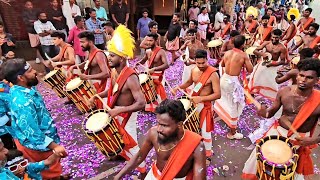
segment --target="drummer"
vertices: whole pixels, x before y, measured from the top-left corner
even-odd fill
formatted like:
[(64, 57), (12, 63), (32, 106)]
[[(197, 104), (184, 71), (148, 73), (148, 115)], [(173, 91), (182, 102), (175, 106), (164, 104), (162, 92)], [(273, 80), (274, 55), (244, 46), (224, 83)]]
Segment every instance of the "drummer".
[[(297, 66), (299, 71), (297, 78), (297, 85), (286, 86), (277, 93), (277, 97), (272, 106), (268, 108), (264, 105), (258, 108), (258, 114), (265, 118), (270, 118), (283, 106), (283, 112), (281, 118), (277, 121), (274, 124), (264, 136), (275, 135), (279, 135), (293, 139), (298, 139), (298, 144), (304, 145), (298, 149), (299, 160), (295, 175), (295, 179), (303, 179), (303, 176), (312, 175), (314, 167), (310, 156), (310, 149), (313, 146), (304, 146), (317, 144), (310, 138), (320, 116), (320, 106), (319, 104), (320, 92), (314, 89), (314, 85), (318, 82), (320, 74), (320, 61), (316, 59), (310, 58), (299, 62)], [(244, 166), (242, 177), (244, 179), (256, 179), (257, 162), (256, 149), (254, 149)], [(299, 138), (290, 130), (287, 124), (291, 124), (292, 129), (294, 129), (304, 138)]]
[(207, 165), (211, 162), (211, 156), (213, 155), (212, 146), (212, 137), (211, 132), (214, 126), (213, 123), (213, 114), (212, 101), (219, 99), (221, 95), (220, 90), (220, 86), (219, 79), (216, 68), (212, 67), (208, 64), (207, 55), (207, 51), (203, 50), (197, 50), (195, 56), (195, 60), (197, 67), (193, 68), (189, 77), (188, 81), (178, 86), (171, 90), (173, 94), (176, 94), (178, 89), (185, 89), (194, 84), (193, 93), (191, 96), (191, 100), (198, 106), (197, 108), (200, 113), (200, 122), (201, 134), (204, 139), (203, 141), (206, 149)]
[(298, 21), (297, 26), (299, 29), (299, 33), (303, 33), (307, 35), (309, 33), (308, 30), (311, 24), (315, 22), (315, 18), (311, 17), (310, 16), (313, 10), (311, 9), (313, 8), (308, 8), (303, 11), (303, 17)]
[(298, 29), (297, 28), (295, 24), (296, 24), (296, 17), (297, 19), (300, 15), (299, 10), (295, 8), (291, 8), (288, 13), (287, 16), (287, 17), (289, 21), (289, 28), (286, 30), (282, 39), (282, 44), (283, 42), (285, 46), (291, 48), (294, 37), (296, 34)]
[[(268, 26), (269, 18), (271, 18), (267, 15), (264, 15), (262, 18), (261, 24), (257, 29), (253, 37), (257, 39), (255, 39), (255, 44), (257, 45), (261, 45), (263, 42), (268, 41), (271, 39), (271, 33), (273, 29), (273, 27), (272, 26)], [(256, 37), (258, 34), (258, 40)]]
[[(137, 111), (144, 109), (146, 101), (140, 86), (139, 79), (135, 71), (131, 68), (127, 66), (127, 58), (133, 58), (135, 45), (134, 44), (134, 40), (131, 36), (130, 31), (124, 25), (119, 25), (116, 29), (113, 37), (118, 37), (111, 39), (108, 45), (109, 57), (108, 55), (109, 65), (113, 70), (111, 76), (113, 86), (97, 94), (103, 98), (108, 96), (108, 106), (113, 109), (107, 111), (111, 116), (117, 120), (123, 130), (121, 135), (126, 137), (124, 140), (126, 145), (120, 155), (129, 161), (139, 150), (137, 138)], [(146, 173), (145, 162), (139, 165), (138, 170), (142, 173)], [(92, 105), (96, 97), (94, 96), (89, 101)]]
[(254, 20), (256, 17), (257, 19), (258, 13), (256, 8), (249, 7), (246, 12), (246, 16), (247, 16), (245, 21), (244, 24), (242, 31), (241, 29), (242, 34), (246, 34), (253, 35), (256, 31), (259, 26), (259, 24), (257, 20)]
[[(94, 44), (94, 33), (89, 31), (84, 31), (79, 34), (80, 41), (83, 51), (89, 51), (89, 56), (88, 60), (78, 65), (74, 65), (69, 68), (69, 78), (72, 74), (72, 71), (78, 66), (79, 68), (84, 70), (84, 74), (80, 73), (79, 76), (82, 80), (89, 80), (95, 88), (97, 92), (98, 93), (102, 92), (106, 89), (107, 85), (107, 81), (110, 76), (110, 70), (107, 64), (107, 58), (104, 52), (96, 47)], [(99, 109), (103, 108), (103, 104), (99, 101), (98, 100), (96, 104)]]
[[(265, 62), (258, 63), (255, 67), (255, 73), (250, 76), (249, 84), (249, 88), (251, 91), (251, 93), (256, 93), (261, 95), (266, 98), (272, 99), (276, 99), (276, 94), (278, 90), (278, 85), (275, 81), (275, 77), (277, 76), (277, 67), (281, 65), (285, 64), (287, 55), (287, 50), (284, 45), (280, 43), (280, 39), (282, 34), (282, 31), (278, 29), (272, 31), (272, 36), (271, 41), (267, 41), (263, 42), (261, 46), (257, 47), (254, 51), (254, 54), (258, 56), (258, 57), (262, 57)], [(263, 49), (266, 49), (266, 53), (262, 52)]]
[[(65, 42), (64, 42), (66, 35), (62, 32), (58, 31), (54, 31), (51, 35), (54, 45), (59, 47), (60, 49), (59, 54), (51, 59), (49, 62), (53, 68), (58, 67), (64, 69), (61, 71), (65, 73), (65, 76), (67, 72), (70, 67), (75, 64), (75, 53), (73, 47), (69, 44)], [(66, 80), (66, 83), (70, 81), (70, 78)]]
[(278, 74), (275, 80), (276, 80), (277, 83), (280, 84), (287, 81), (291, 79), (292, 83), (292, 85), (297, 84), (297, 76), (299, 72), (297, 68), (297, 64), (298, 62), (307, 58), (312, 58), (315, 52), (313, 49), (309, 48), (305, 48), (299, 51), (299, 56), (297, 56), (291, 60), (291, 68), (286, 74), (282, 74), (284, 73), (280, 71), (277, 72)]
[(221, 33), (219, 38), (224, 39), (222, 40), (229, 39), (231, 30), (233, 29), (232, 23), (230, 21), (230, 15), (226, 14), (224, 17), (223, 22), (221, 24), (221, 30), (215, 33), (217, 33), (217, 34)]
[(153, 112), (155, 109), (156, 105), (162, 101), (167, 98), (167, 97), (162, 81), (164, 77), (164, 72), (169, 66), (167, 61), (167, 57), (165, 52), (161, 47), (156, 45), (158, 40), (158, 34), (152, 33), (150, 33), (146, 36), (145, 41), (145, 45), (148, 47), (146, 48), (152, 50), (150, 51), (146, 51), (144, 58), (140, 61), (137, 63), (144, 64), (147, 62), (147, 66), (145, 70), (150, 74), (156, 87), (155, 86), (158, 98), (157, 96), (157, 103), (147, 104), (145, 110)]
[(230, 50), (234, 48), (234, 37), (241, 34), (236, 30), (232, 30), (230, 33), (230, 39), (224, 42), (223, 44), (220, 52), (220, 53), (222, 57), (225, 53), (225, 52)]
[(311, 23), (308, 30), (308, 34), (304, 36), (304, 38), (294, 46), (293, 47), (289, 52), (290, 52), (290, 54), (298, 48), (303, 44), (303, 48), (307, 48), (308, 47), (313, 49), (316, 45), (320, 43), (320, 36), (317, 35), (317, 32), (319, 28), (319, 24), (315, 23)]

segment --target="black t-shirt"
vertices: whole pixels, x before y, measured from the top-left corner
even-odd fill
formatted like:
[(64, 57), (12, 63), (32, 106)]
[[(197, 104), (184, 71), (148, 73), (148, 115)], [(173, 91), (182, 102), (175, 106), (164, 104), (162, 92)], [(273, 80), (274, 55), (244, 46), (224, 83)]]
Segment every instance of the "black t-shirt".
[(121, 7), (117, 4), (113, 4), (110, 9), (110, 13), (113, 14), (114, 14), (115, 18), (116, 19), (118, 23), (124, 24), (126, 19), (126, 14), (131, 12), (129, 10), (129, 9), (127, 5), (123, 3)]
[(177, 21), (174, 25), (173, 22), (171, 22), (169, 27), (168, 30), (167, 39), (170, 41), (174, 40), (175, 38), (180, 36), (181, 27), (179, 23)]
[(25, 9), (22, 13), (22, 15), (23, 21), (26, 26), (27, 32), (33, 34), (37, 34), (34, 29), (34, 25), (28, 20), (32, 20), (37, 21), (38, 19), (37, 15), (38, 11), (39, 10), (34, 9), (30, 11)]
[(7, 43), (8, 42), (10, 41), (14, 43), (15, 44), (16, 42), (12, 35), (13, 34), (6, 33), (5, 39), (5, 43), (4, 43), (1, 45), (2, 55), (4, 55), (8, 53), (9, 51), (13, 51), (15, 48), (15, 46), (8, 46)]
[[(48, 20), (51, 21), (54, 26), (57, 30), (61, 30), (66, 28), (66, 24), (65, 17), (63, 15), (61, 8), (59, 8), (56, 10), (52, 9), (54, 8), (49, 8), (47, 11), (48, 16)], [(62, 15), (62, 21), (58, 21), (53, 19), (53, 17), (61, 17)]]

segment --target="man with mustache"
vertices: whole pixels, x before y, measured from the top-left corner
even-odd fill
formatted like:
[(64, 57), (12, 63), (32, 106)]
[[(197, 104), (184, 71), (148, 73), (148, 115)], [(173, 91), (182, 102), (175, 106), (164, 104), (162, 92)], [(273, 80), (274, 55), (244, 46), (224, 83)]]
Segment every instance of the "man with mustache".
[[(12, 59), (4, 63), (2, 71), (5, 79), (14, 84), (10, 89), (9, 96), (10, 98), (9, 105), (11, 112), (11, 126), (17, 149), (23, 152), (25, 158), (26, 158), (31, 162), (38, 162), (43, 160), (54, 153), (64, 158), (67, 154), (65, 148), (60, 145), (60, 139), (58, 135), (55, 123), (47, 109), (40, 93), (36, 90), (35, 86), (38, 84), (37, 73), (24, 59)], [(42, 177), (45, 179), (50, 179), (59, 178), (62, 172), (62, 168), (60, 161), (56, 161), (49, 169), (42, 172)]]
[[(87, 80), (91, 81), (97, 92), (98, 93), (102, 92), (106, 89), (107, 85), (107, 81), (110, 76), (110, 70), (107, 64), (107, 58), (104, 52), (96, 47), (95, 44), (95, 37), (93, 32), (87, 31), (82, 31), (78, 36), (80, 39), (81, 46), (83, 51), (89, 51), (88, 60), (78, 65), (79, 68), (84, 70), (84, 73), (79, 74), (79, 77), (83, 80)], [(77, 69), (77, 65), (74, 65), (69, 68), (69, 78), (72, 74), (72, 72), (76, 67)], [(97, 108), (103, 108), (102, 102), (98, 101), (96, 101)]]
[[(281, 116), (265, 134), (265, 136), (279, 135), (290, 138), (292, 142), (296, 143), (300, 146), (297, 151), (299, 158), (295, 174), (295, 179), (304, 179), (304, 176), (308, 176), (314, 174), (312, 160), (310, 156), (311, 149), (315, 147), (314, 145), (319, 142), (319, 136), (317, 137), (311, 138), (320, 115), (320, 92), (314, 88), (315, 84), (319, 81), (320, 71), (320, 63), (319, 59), (309, 58), (299, 62), (297, 65), (299, 72), (297, 78), (297, 84), (283, 87), (277, 94), (276, 100), (273, 102), (272, 106), (268, 108), (264, 105), (258, 105), (258, 115), (267, 118), (273, 117), (282, 105), (283, 111)], [(256, 149), (254, 149), (246, 163), (243, 170), (242, 179), (257, 179), (256, 172), (257, 174), (257, 164)], [(292, 132), (289, 126), (289, 123), (292, 128), (296, 130), (300, 137)]]
[(319, 28), (319, 24), (315, 23), (311, 23), (308, 30), (307, 35), (304, 36), (300, 42), (299, 42), (294, 46), (293, 47), (291, 51), (290, 49), (290, 54), (298, 48), (303, 44), (303, 48), (311, 48), (313, 49), (316, 45), (320, 43), (320, 36), (317, 36), (317, 32)]
[(185, 179), (206, 179), (205, 151), (201, 136), (193, 132), (186, 130), (184, 130), (183, 125), (186, 115), (183, 104), (179, 101), (166, 99), (156, 109), (157, 121), (158, 123), (156, 127), (152, 127), (147, 133), (141, 149), (126, 165), (114, 178), (114, 180), (118, 180), (126, 174), (130, 172), (147, 157), (149, 152), (153, 147), (156, 151), (157, 160), (153, 164), (145, 180), (152, 180), (156, 179), (163, 180), (176, 179), (174, 178)]

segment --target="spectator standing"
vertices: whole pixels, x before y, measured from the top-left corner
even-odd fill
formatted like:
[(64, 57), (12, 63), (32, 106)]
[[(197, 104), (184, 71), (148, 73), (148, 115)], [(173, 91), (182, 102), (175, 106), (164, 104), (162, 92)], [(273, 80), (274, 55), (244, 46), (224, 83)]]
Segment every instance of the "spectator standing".
[(173, 16), (172, 20), (169, 26), (168, 30), (165, 35), (164, 38), (164, 39), (166, 42), (166, 48), (172, 55), (172, 64), (174, 63), (175, 59), (179, 57), (175, 53), (178, 49), (179, 51), (179, 39), (181, 28), (181, 26), (179, 22), (180, 14), (176, 13)]
[(62, 11), (64, 16), (66, 19), (67, 25), (69, 29), (69, 30), (73, 28), (75, 25), (74, 21), (74, 17), (79, 16), (81, 16), (81, 12), (79, 6), (78, 7), (75, 3), (75, 0), (69, 0), (69, 3), (64, 3), (62, 7)]
[(204, 42), (206, 41), (207, 28), (209, 23), (210, 23), (209, 15), (208, 15), (206, 7), (202, 7), (201, 9), (201, 13), (198, 16), (198, 30), (200, 34), (201, 40), (202, 43), (205, 44)]
[(88, 30), (93, 32), (94, 33), (95, 41), (95, 46), (100, 49), (103, 50), (105, 49), (105, 43), (104, 36), (103, 32), (102, 23), (98, 18), (97, 20), (96, 13), (95, 9), (90, 9), (89, 12), (90, 18), (85, 22)]
[[(138, 20), (137, 27), (137, 33), (138, 41), (142, 42), (146, 35), (150, 33), (148, 25), (148, 24), (153, 20), (148, 17), (148, 15), (149, 11), (147, 9), (143, 9), (142, 12), (142, 17)], [(139, 49), (141, 50), (141, 57), (144, 57), (145, 53), (145, 49), (143, 48)]]
[(63, 15), (62, 10), (59, 4), (58, 0), (51, 0), (51, 9), (50, 7), (47, 11), (48, 15), (48, 19), (53, 25), (56, 29), (62, 32), (67, 36), (66, 25), (66, 21), (64, 16)]
[(258, 20), (262, 20), (261, 19), (265, 14), (265, 8), (263, 6), (263, 2), (259, 2), (257, 5), (257, 9), (259, 13), (259, 16)]
[(95, 8), (96, 12), (97, 18), (99, 20), (103, 23), (104, 23), (108, 21), (108, 18), (107, 13), (104, 7), (101, 7), (100, 0), (93, 0), (95, 4), (94, 10)]
[(115, 30), (114, 27), (113, 23), (112, 23), (109, 21), (107, 22), (102, 25), (104, 29), (104, 32), (106, 36), (106, 40), (107, 42), (111, 40), (113, 36), (114, 30)]
[(214, 28), (216, 32), (220, 30), (221, 28), (221, 23), (223, 23), (224, 15), (224, 7), (222, 6), (218, 6), (217, 8), (217, 12), (215, 16), (215, 19)]
[(81, 32), (86, 30), (85, 27), (84, 19), (80, 16), (76, 16), (74, 19), (76, 26), (72, 28), (69, 32), (69, 36), (68, 37), (67, 42), (73, 44), (73, 47), (75, 51), (76, 57), (76, 64), (80, 64), (80, 63), (84, 62), (85, 58), (85, 53), (82, 49), (81, 45), (80, 44), (80, 39), (78, 36)]
[(33, 3), (32, 5), (31, 1), (26, 1), (24, 11), (23, 9), (22, 15), (23, 21), (26, 27), (26, 29), (28, 33), (30, 44), (31, 47), (36, 49), (36, 63), (40, 63), (40, 60), (43, 60), (42, 55), (41, 57), (40, 50), (41, 50), (39, 37), (34, 28), (34, 22), (38, 20), (37, 13), (38, 12), (37, 10), (33, 8)]
[[(36, 32), (39, 36), (42, 52), (47, 54), (50, 57), (54, 57), (58, 54), (58, 50), (54, 45), (51, 37), (51, 33), (55, 30), (56, 30), (52, 23), (51, 22), (47, 20), (47, 16), (45, 12), (42, 11), (38, 13), (38, 20), (34, 22), (34, 28)], [(45, 56), (42, 57), (46, 60), (48, 60), (49, 59)], [(49, 65), (43, 62), (46, 65), (44, 66), (48, 66)], [(48, 69), (45, 70), (49, 71)]]
[(205, 3), (200, 6), (202, 7), (206, 7), (207, 9), (208, 14), (212, 13), (211, 12), (211, 4), (210, 0), (206, 0), (203, 2)]
[(119, 26), (117, 25), (122, 24), (126, 26), (128, 25), (129, 15), (130, 12), (128, 7), (127, 4), (123, 3), (123, 1), (121, 0), (116, 0), (116, 3), (113, 4), (110, 9), (111, 14), (113, 22), (114, 22), (115, 26)]
[(0, 58), (2, 56), (6, 56), (6, 55), (9, 51), (13, 51), (13, 50), (15, 47), (15, 42), (16, 42), (12, 35), (8, 33), (5, 32), (3, 23), (1, 21), (0, 24), (0, 45), (2, 54), (0, 54)]
[(196, 1), (194, 1), (193, 5), (188, 11), (188, 15), (189, 21), (192, 20), (197, 20), (197, 17), (200, 11), (199, 7), (198, 6), (198, 2)]

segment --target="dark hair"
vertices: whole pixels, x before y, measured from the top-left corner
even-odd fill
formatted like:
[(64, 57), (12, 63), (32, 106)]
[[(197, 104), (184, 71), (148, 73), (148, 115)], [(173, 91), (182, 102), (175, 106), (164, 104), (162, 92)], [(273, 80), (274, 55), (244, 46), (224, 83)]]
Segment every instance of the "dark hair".
[(45, 13), (46, 15), (46, 12), (44, 11), (39, 11), (38, 13), (37, 11), (37, 16), (39, 19), (40, 14)]
[(239, 31), (235, 30), (232, 30), (230, 33), (230, 37), (234, 37), (238, 35), (240, 35)]
[(174, 13), (173, 16), (178, 16), (176, 17), (180, 18), (180, 13)]
[(56, 37), (60, 38), (64, 40), (66, 37), (66, 36), (63, 32), (59, 31), (54, 31), (51, 35), (51, 37)]
[(241, 35), (238, 35), (234, 37), (234, 44), (235, 48), (239, 48), (243, 45), (244, 45), (246, 38), (245, 40), (245, 36)]
[(153, 26), (157, 25), (158, 27), (158, 23), (157, 22), (153, 20), (154, 21), (150, 21), (148, 25), (148, 26), (150, 30)]
[(147, 8), (143, 8), (142, 10), (142, 14), (146, 12), (147, 13), (149, 13), (149, 10)]
[(308, 12), (312, 13), (313, 9), (311, 8), (307, 8), (303, 11), (310, 11)]
[(90, 31), (84, 31), (78, 34), (79, 39), (80, 38), (85, 38), (89, 41), (95, 42), (93, 41), (95, 40), (94, 33)]
[(267, 9), (267, 11), (270, 10), (273, 12), (274, 12), (274, 9), (270, 7)]
[(26, 61), (24, 59), (20, 58), (15, 58), (5, 62), (2, 66), (2, 68), (3, 78), (12, 83), (15, 84), (17, 83), (17, 76), (21, 74), (20, 72), (23, 71), (26, 64)]
[(202, 13), (206, 8), (204, 5), (203, 8), (202, 6), (200, 12)]
[(158, 34), (154, 33), (150, 33), (146, 35), (149, 37), (151, 37), (155, 40), (159, 39), (158, 38)]
[(320, 63), (319, 59), (313, 58), (308, 58), (306, 59), (305, 59), (301, 61), (299, 61), (298, 65), (297, 63), (297, 67), (299, 71), (310, 71), (308, 70), (315, 71), (317, 73), (317, 77), (319, 77), (320, 75)]
[(192, 34), (196, 34), (197, 32), (197, 30), (195, 29), (188, 29), (186, 33), (188, 34), (191, 33)]
[(114, 24), (112, 22), (108, 21), (104, 23), (103, 22), (102, 27), (108, 26), (113, 28), (114, 30)]
[(315, 50), (311, 48), (304, 48), (299, 51), (300, 56), (302, 56), (306, 58), (310, 58), (313, 57), (314, 53), (315, 55)]
[(311, 27), (312, 27), (316, 29), (316, 32), (319, 28), (319, 24), (315, 23), (311, 23), (310, 26)]
[(198, 23), (197, 20), (193, 20), (195, 19), (191, 20), (190, 19), (189, 23), (192, 22), (197, 26)]
[(9, 153), (5, 156), (7, 156), (7, 160), (10, 161), (17, 157), (23, 156), (23, 153), (20, 151), (16, 149), (11, 149), (7, 152)]
[(228, 14), (223, 15), (226, 16), (227, 19), (230, 20), (230, 15)]
[(266, 16), (265, 14), (262, 18), (262, 20), (267, 19), (269, 20), (270, 18), (270, 16), (266, 14)]
[(282, 31), (280, 29), (276, 29), (272, 31), (272, 35), (273, 34), (277, 36), (281, 36), (282, 35)]
[(217, 6), (217, 12), (220, 12), (223, 7), (223, 5), (221, 6)]
[(0, 21), (0, 26), (4, 26), (4, 23)]
[(206, 51), (202, 49), (197, 49), (199, 50), (196, 50), (195, 56), (196, 60), (198, 58), (203, 58), (207, 59), (207, 51)]
[(83, 18), (84, 17), (77, 15), (79, 16), (75, 16), (74, 19), (75, 24), (76, 24), (82, 20)]
[(96, 12), (96, 10), (92, 8), (91, 7), (88, 11), (89, 14), (93, 13), (91, 12)]
[(291, 14), (290, 17), (291, 21), (295, 20), (296, 19), (295, 15)]
[(181, 101), (177, 100), (165, 99), (167, 100), (162, 101), (159, 106), (156, 107), (155, 113), (158, 114), (163, 114), (168, 113), (168, 114), (171, 118), (175, 120), (176, 123), (184, 121), (186, 118), (186, 113), (183, 105)]

